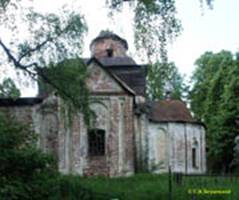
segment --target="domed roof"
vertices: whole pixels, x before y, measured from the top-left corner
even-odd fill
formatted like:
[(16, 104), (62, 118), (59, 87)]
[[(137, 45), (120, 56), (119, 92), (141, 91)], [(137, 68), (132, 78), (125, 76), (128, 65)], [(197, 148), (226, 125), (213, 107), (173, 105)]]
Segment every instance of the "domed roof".
[(101, 31), (99, 35), (94, 39), (92, 41), (90, 45), (90, 47), (95, 43), (100, 41), (101, 40), (106, 39), (110, 39), (118, 41), (123, 45), (126, 50), (128, 50), (128, 45), (127, 41), (116, 34), (110, 31), (106, 30), (107, 31)]

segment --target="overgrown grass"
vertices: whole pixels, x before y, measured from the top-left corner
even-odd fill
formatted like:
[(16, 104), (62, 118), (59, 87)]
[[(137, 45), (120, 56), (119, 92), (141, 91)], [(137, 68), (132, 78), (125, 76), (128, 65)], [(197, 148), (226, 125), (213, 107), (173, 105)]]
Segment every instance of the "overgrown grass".
[(115, 199), (134, 200), (149, 199), (147, 200), (160, 199), (167, 199), (168, 186), (167, 181), (167, 175), (162, 175), (160, 176), (148, 174), (140, 174), (131, 177), (119, 178), (111, 178), (101, 177), (83, 178), (82, 183), (85, 187), (90, 188), (94, 191), (98, 193), (107, 193), (111, 195), (111, 196), (115, 196)]
[[(185, 199), (193, 199), (194, 195), (196, 200), (205, 200), (209, 199), (216, 200), (238, 200), (239, 198), (239, 177), (233, 177), (211, 176), (190, 176), (188, 177), (184, 177), (182, 181), (182, 185), (178, 186), (175, 182), (174, 185), (174, 193), (175, 199), (180, 199), (178, 200)], [(218, 194), (213, 194), (213, 193), (217, 193)]]
[[(85, 188), (89, 189), (93, 194), (93, 199), (118, 200), (168, 200), (168, 187), (169, 183), (168, 179), (168, 175), (138, 174), (131, 177), (118, 178), (96, 177), (85, 178), (72, 176), (67, 178), (71, 179), (71, 182), (78, 182)], [(211, 177), (184, 177), (181, 185), (177, 185), (175, 181), (173, 181), (173, 200), (189, 200), (193, 199), (202, 200), (210, 199), (221, 200), (235, 200), (239, 199), (239, 178), (235, 178)], [(227, 190), (231, 191), (231, 194), (206, 194), (206, 190), (210, 193), (214, 191), (223, 191)], [(194, 194), (196, 198), (192, 198)], [(72, 193), (78, 193), (76, 191)], [(77, 187), (74, 188), (77, 190)]]

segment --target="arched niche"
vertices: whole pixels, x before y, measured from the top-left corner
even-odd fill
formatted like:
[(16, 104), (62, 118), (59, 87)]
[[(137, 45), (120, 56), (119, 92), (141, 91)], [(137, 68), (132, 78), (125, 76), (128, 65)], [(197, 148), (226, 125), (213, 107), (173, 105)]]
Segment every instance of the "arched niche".
[(110, 121), (109, 113), (106, 105), (102, 103), (98, 102), (94, 103), (93, 102), (90, 106), (90, 108), (93, 113), (93, 117), (91, 121), (91, 128), (101, 129), (106, 131), (108, 130), (108, 126)]
[(192, 167), (195, 169), (199, 168), (199, 144), (198, 140), (194, 137), (193, 136), (192, 148), (191, 152), (192, 156)]
[(56, 115), (52, 113), (45, 113), (43, 117), (43, 122), (42, 131), (42, 145), (45, 152), (48, 152), (52, 154), (56, 158), (58, 158), (58, 120)]
[(167, 133), (165, 129), (166, 128), (159, 127), (158, 129), (158, 133), (156, 134), (155, 143), (157, 151), (156, 150), (156, 155), (157, 159), (156, 159), (160, 169), (165, 169), (167, 165), (167, 158), (168, 154), (167, 143), (168, 143), (167, 138)]
[(87, 127), (87, 147), (88, 151), (87, 155), (87, 166), (88, 167), (84, 168), (83, 174), (87, 176), (90, 175), (108, 175), (109, 173), (109, 168), (107, 160), (108, 151), (107, 150), (107, 138), (109, 130), (109, 126), (110, 120), (108, 111), (107, 106), (100, 102), (101, 103), (95, 102), (97, 103), (92, 103), (90, 104), (90, 108), (94, 114), (94, 118), (89, 127)]

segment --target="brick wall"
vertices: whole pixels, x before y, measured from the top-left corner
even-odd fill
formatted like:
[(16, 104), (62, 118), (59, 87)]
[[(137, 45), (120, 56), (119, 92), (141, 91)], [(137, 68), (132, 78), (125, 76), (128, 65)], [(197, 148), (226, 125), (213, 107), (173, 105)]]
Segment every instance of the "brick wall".
[(97, 58), (104, 57), (108, 57), (106, 49), (112, 49), (113, 51), (112, 57), (122, 57), (126, 56), (126, 51), (127, 51), (120, 41), (109, 39), (111, 38), (106, 38), (108, 39), (103, 39), (99, 41), (98, 41), (92, 45), (90, 51), (91, 49), (91, 54)]

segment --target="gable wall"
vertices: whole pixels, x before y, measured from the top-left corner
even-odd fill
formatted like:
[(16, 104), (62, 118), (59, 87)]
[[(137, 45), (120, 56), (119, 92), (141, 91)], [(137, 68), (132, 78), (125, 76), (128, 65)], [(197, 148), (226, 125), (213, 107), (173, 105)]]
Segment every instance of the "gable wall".
[(63, 173), (73, 173), (87, 176), (92, 175), (120, 176), (125, 175), (129, 175), (134, 173), (134, 151), (133, 132), (134, 134), (133, 125), (133, 98), (130, 96), (113, 96), (92, 96), (93, 99), (98, 100), (91, 107), (97, 115), (95, 128), (100, 128), (106, 131), (105, 145), (106, 151), (105, 156), (91, 157), (88, 154), (88, 135), (87, 128), (84, 122), (83, 115), (79, 114), (73, 116), (72, 126), (68, 127), (66, 125), (66, 117), (62, 115), (60, 119), (59, 137), (60, 157), (61, 155), (59, 167)]
[(89, 76), (87, 80), (87, 85), (91, 93), (90, 101), (91, 101), (90, 107), (96, 113), (96, 122), (93, 127), (105, 130), (105, 156), (89, 156), (88, 137), (88, 131), (89, 127), (86, 126), (83, 115), (79, 113), (73, 115), (73, 119), (70, 125), (67, 119), (67, 110), (66, 110), (60, 114), (59, 141), (59, 157), (60, 155), (59, 169), (64, 173), (73, 173), (87, 176), (94, 175), (119, 176), (128, 175), (134, 173), (134, 163), (133, 120), (133, 96), (129, 95), (122, 87), (110, 74), (95, 63), (91, 63), (88, 67)]
[(96, 64), (94, 62), (87, 66), (89, 74), (89, 76), (87, 80), (87, 85), (89, 89), (92, 93), (97, 92), (97, 93), (101, 92), (108, 93), (122, 93), (122, 92), (126, 93), (126, 92), (114, 79), (110, 74), (101, 67)]

